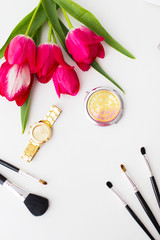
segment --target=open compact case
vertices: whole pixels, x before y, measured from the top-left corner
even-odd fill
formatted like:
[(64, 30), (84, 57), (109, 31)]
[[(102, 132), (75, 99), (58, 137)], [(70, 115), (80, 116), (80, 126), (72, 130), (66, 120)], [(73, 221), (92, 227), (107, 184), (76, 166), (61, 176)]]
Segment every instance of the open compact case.
[(119, 93), (113, 89), (105, 87), (97, 87), (90, 91), (85, 98), (85, 109), (88, 119), (93, 123), (99, 126), (109, 126), (113, 124), (118, 122), (122, 116), (123, 115), (124, 107), (123, 101)]

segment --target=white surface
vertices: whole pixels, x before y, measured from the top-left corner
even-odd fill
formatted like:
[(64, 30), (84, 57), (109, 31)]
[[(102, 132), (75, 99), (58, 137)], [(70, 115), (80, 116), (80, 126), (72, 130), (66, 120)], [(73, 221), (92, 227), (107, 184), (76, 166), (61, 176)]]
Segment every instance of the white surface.
[[(160, 224), (159, 208), (154, 197), (148, 175), (148, 171), (139, 150), (142, 146), (146, 147), (152, 168), (158, 184), (160, 186), (159, 144), (160, 140), (160, 50), (156, 49), (160, 41), (160, 8), (140, 0), (103, 0), (95, 1), (89, 0), (85, 1), (77, 0), (80, 4), (94, 13), (110, 34), (136, 56), (136, 60), (132, 60), (124, 56), (104, 43), (106, 54), (105, 60), (98, 60), (105, 70), (125, 89), (126, 95), (122, 95), (125, 105), (125, 112), (123, 117), (117, 125), (102, 128), (90, 124), (85, 115), (83, 103), (85, 92), (99, 86), (113, 86), (109, 81), (92, 69), (85, 73), (78, 69), (74, 63), (81, 83), (81, 87), (78, 95), (74, 97), (65, 95), (58, 99), (52, 82), (45, 85), (35, 83), (32, 93), (32, 103), (26, 132), (22, 137), (21, 133), (20, 112), (15, 103), (11, 103), (0, 97), (0, 108), (1, 112), (0, 125), (0, 157), (47, 181), (49, 185), (43, 186), (0, 166), (0, 172), (25, 189), (48, 198), (50, 202), (50, 207), (44, 216), (37, 218), (32, 216), (18, 199), (11, 193), (1, 187), (0, 214), (0, 238), (7, 240), (13, 239), (66, 240), (95, 240), (99, 239), (104, 240), (108, 239), (113, 240), (121, 239), (126, 240), (144, 240), (149, 239), (124, 208), (117, 198), (105, 185), (106, 181), (111, 180), (122, 195), (148, 228), (155, 238), (159, 240), (159, 235), (144, 212), (119, 166), (122, 162), (133, 177), (138, 187), (151, 207)], [(53, 136), (49, 142), (43, 146), (31, 164), (27, 164), (21, 160), (20, 156), (28, 143), (28, 129), (31, 124), (43, 118), (53, 103), (60, 107), (63, 111), (55, 125)], [(22, 18), (38, 4), (38, 0), (29, 0), (25, 1), (15, 0), (6, 0), (1, 4), (0, 25), (0, 46), (2, 46), (13, 28)], [(43, 32), (42, 41), (47, 41), (47, 27)]]
[(153, 4), (160, 5), (160, 0), (145, 0), (145, 1)]

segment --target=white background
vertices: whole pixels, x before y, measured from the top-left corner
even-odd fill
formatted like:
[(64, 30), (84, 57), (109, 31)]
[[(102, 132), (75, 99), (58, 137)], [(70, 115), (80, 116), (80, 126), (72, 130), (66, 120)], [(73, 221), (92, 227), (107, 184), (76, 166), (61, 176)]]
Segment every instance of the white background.
[[(47, 212), (42, 217), (34, 217), (19, 200), (13, 194), (0, 186), (0, 238), (6, 240), (15, 239), (64, 240), (99, 240), (135, 239), (142, 240), (149, 239), (128, 213), (116, 197), (106, 186), (106, 181), (110, 180), (117, 188), (124, 198), (141, 219), (156, 239), (160, 239), (158, 234), (137, 200), (129, 183), (120, 168), (120, 163), (124, 164), (129, 172), (160, 223), (160, 212), (151, 187), (148, 171), (139, 150), (142, 146), (146, 147), (148, 157), (158, 184), (160, 187), (160, 154), (159, 150), (160, 134), (160, 51), (157, 47), (160, 41), (160, 7), (152, 5), (141, 0), (101, 0), (95, 1), (89, 0), (83, 1), (77, 0), (77, 2), (95, 14), (101, 23), (109, 33), (135, 56), (137, 60), (131, 60), (104, 43), (106, 58), (97, 60), (100, 64), (124, 89), (127, 94), (122, 95), (125, 106), (124, 116), (117, 125), (102, 128), (92, 125), (85, 116), (83, 101), (87, 91), (99, 86), (107, 86), (116, 88), (106, 79), (93, 69), (83, 73), (65, 54), (66, 61), (75, 66), (81, 85), (79, 93), (75, 97), (64, 95), (59, 99), (56, 94), (52, 81), (45, 85), (35, 82), (32, 92), (30, 114), (25, 134), (21, 135), (20, 108), (13, 102), (9, 102), (4, 98), (0, 97), (0, 158), (5, 160), (47, 181), (48, 185), (44, 186), (0, 166), (0, 172), (9, 179), (25, 189), (48, 198), (50, 202), (50, 206)], [(55, 124), (52, 137), (49, 142), (42, 146), (34, 160), (29, 165), (19, 158), (28, 143), (28, 131), (30, 125), (43, 118), (52, 104), (59, 106), (63, 111), (61, 115)], [(15, 0), (6, 0), (1, 3), (0, 24), (0, 48), (16, 24), (38, 4), (38, 0), (29, 0), (25, 1)], [(47, 40), (48, 29), (45, 25), (42, 35), (42, 42)], [(76, 21), (72, 20), (75, 25), (80, 25)]]

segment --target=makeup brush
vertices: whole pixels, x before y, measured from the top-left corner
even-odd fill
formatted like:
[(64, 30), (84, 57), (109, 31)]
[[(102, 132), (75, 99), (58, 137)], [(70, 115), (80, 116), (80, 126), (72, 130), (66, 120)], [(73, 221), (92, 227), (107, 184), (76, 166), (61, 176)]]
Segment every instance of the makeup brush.
[(47, 210), (49, 205), (48, 199), (45, 198), (31, 193), (28, 193), (14, 184), (8, 180), (2, 175), (0, 173), (0, 184), (9, 189), (13, 191), (22, 201), (31, 213), (35, 216), (40, 216), (44, 214)]
[(155, 240), (155, 239), (148, 230), (138, 217), (134, 212), (129, 206), (122, 198), (115, 188), (114, 188), (112, 183), (108, 181), (106, 184), (118, 197), (122, 202), (123, 203), (125, 207), (134, 219), (144, 231), (149, 237), (150, 239)]
[(35, 180), (39, 182), (44, 185), (47, 185), (47, 182), (41, 179), (39, 179), (35, 177), (21, 169), (20, 169), (9, 163), (5, 161), (0, 159), (0, 164), (18, 173), (19, 174), (20, 174)]
[(141, 150), (142, 155), (143, 155), (148, 168), (150, 173), (150, 179), (152, 186), (157, 202), (160, 208), (160, 195), (157, 183), (156, 182), (155, 177), (153, 175), (152, 170), (150, 166), (149, 162), (146, 155), (146, 151), (144, 147), (142, 147)]
[(157, 230), (160, 235), (160, 227), (157, 221), (148, 205), (139, 191), (131, 178), (128, 173), (125, 167), (123, 167), (125, 166), (121, 164), (121, 166), (120, 164), (121, 168), (127, 177), (133, 188), (135, 192), (135, 194), (142, 206), (148, 216), (153, 224)]

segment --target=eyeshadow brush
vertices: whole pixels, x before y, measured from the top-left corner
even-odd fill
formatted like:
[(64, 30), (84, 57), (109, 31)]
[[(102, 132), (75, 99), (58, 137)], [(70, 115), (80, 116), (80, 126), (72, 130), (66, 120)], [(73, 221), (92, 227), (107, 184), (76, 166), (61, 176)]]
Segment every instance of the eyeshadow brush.
[(121, 164), (121, 166), (120, 164), (121, 168), (125, 174), (132, 186), (135, 192), (135, 194), (142, 206), (148, 216), (158, 232), (160, 235), (160, 227), (157, 221), (148, 205), (139, 191), (131, 178), (128, 173), (125, 167), (123, 167), (125, 166)]
[(44, 185), (47, 185), (47, 182), (41, 179), (39, 179), (35, 177), (21, 169), (20, 169), (9, 163), (5, 161), (0, 159), (0, 164), (18, 173), (19, 174), (20, 174), (35, 180), (39, 182)]
[(155, 177), (153, 175), (152, 170), (150, 166), (149, 162), (146, 155), (146, 151), (144, 147), (141, 148), (141, 153), (144, 157), (145, 161), (150, 173), (150, 179), (152, 186), (157, 202), (160, 208), (160, 195), (157, 183), (156, 182)]
[(25, 191), (21, 188), (17, 186), (4, 177), (4, 176), (0, 174), (0, 185), (1, 185), (6, 188), (10, 190), (18, 196), (28, 209), (34, 216), (40, 216), (44, 214), (47, 210), (49, 206), (49, 202), (48, 199)]
[(112, 183), (108, 181), (106, 184), (108, 187), (109, 188), (116, 194), (123, 204), (127, 210), (131, 215), (134, 219), (144, 231), (149, 237), (151, 240), (155, 240), (155, 239), (148, 230), (138, 217), (130, 207), (122, 198), (115, 188), (114, 188)]

